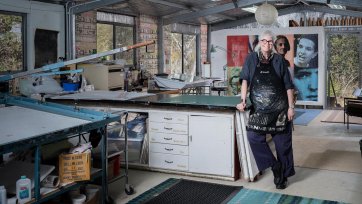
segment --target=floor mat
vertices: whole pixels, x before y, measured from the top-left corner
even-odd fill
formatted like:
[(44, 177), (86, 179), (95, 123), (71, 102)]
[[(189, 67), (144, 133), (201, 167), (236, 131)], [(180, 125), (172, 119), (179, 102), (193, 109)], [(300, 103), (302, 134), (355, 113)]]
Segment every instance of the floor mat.
[(240, 190), (238, 194), (231, 200), (227, 203), (230, 204), (255, 203), (281, 204), (308, 204), (339, 204), (340, 202), (325, 200), (316, 199), (297, 196), (281, 194), (255, 190), (247, 189), (246, 190), (245, 188)]
[(296, 109), (295, 112), (295, 117), (294, 122), (293, 120), (294, 125), (301, 125), (306, 126), (315, 118), (322, 112), (322, 110), (316, 109)]
[(187, 203), (198, 204), (211, 204), (226, 203), (238, 193), (242, 186), (232, 186), (217, 184), (196, 181), (181, 179), (175, 179), (171, 178), (162, 183), (137, 197), (129, 202), (129, 204), (139, 203), (146, 204), (183, 204)]
[(318, 204), (343, 204), (339, 202), (303, 197), (269, 192), (256, 190), (246, 189), (242, 187), (222, 185), (203, 182), (180, 179), (171, 178), (154, 187), (128, 202), (128, 204), (144, 204), (155, 203), (160, 204), (164, 203), (171, 204), (176, 204), (180, 203), (185, 204), (230, 204), (253, 203), (284, 204), (303, 204), (307, 203)]
[[(344, 111), (342, 110), (331, 110), (329, 114), (325, 114), (327, 115), (321, 120), (321, 122), (336, 123), (344, 123)], [(352, 124), (362, 124), (362, 118), (358, 117), (350, 116), (349, 119), (349, 123)], [(347, 116), (346, 119), (347, 121)]]

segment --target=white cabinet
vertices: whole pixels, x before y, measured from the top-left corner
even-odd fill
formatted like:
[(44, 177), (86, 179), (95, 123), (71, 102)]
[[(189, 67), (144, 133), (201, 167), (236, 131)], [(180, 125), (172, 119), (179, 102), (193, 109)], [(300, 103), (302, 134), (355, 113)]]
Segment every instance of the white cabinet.
[(149, 112), (149, 136), (150, 140), (149, 147), (149, 163), (150, 167), (183, 171), (187, 171), (188, 169), (188, 115), (168, 112)]
[(168, 169), (193, 173), (205, 174), (230, 177), (234, 177), (234, 135), (233, 114), (197, 114), (179, 111), (170, 112), (162, 111), (152, 111), (149, 115), (149, 165), (153, 168), (157, 168)]
[(83, 68), (84, 69), (83, 74), (87, 80), (88, 84), (93, 84), (95, 88), (95, 90), (101, 90), (120, 89), (124, 87), (124, 75), (123, 68), (119, 65), (114, 65), (92, 64), (81, 64), (77, 67), (79, 68)]
[(189, 169), (190, 172), (198, 173), (213, 174), (227, 176), (233, 176), (234, 172), (233, 164), (234, 160), (233, 153), (234, 155), (233, 137), (234, 139), (233, 121), (233, 117), (215, 116), (210, 116), (190, 115), (189, 118)]

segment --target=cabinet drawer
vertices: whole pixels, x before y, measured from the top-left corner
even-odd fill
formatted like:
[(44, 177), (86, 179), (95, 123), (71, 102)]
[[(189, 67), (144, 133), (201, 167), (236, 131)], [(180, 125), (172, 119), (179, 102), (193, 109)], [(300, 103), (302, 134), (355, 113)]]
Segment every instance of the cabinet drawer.
[(149, 132), (156, 132), (174, 134), (188, 134), (188, 125), (184, 124), (163, 123), (152, 122), (152, 120), (149, 124)]
[(149, 120), (155, 122), (175, 123), (186, 124), (188, 124), (188, 117), (187, 115), (171, 113), (153, 112), (149, 114)]
[(123, 87), (124, 81), (123, 73), (121, 72), (109, 72), (108, 77), (108, 86), (111, 87)]
[(182, 155), (188, 155), (188, 146), (176, 145), (166, 144), (156, 143), (152, 143), (152, 141), (149, 145), (149, 148), (150, 152), (159, 153), (171, 154)]
[(188, 135), (187, 135), (169, 134), (153, 132), (151, 131), (149, 134), (150, 142), (162, 143), (171, 144), (184, 145), (188, 145)]
[(168, 154), (156, 153), (150, 152), (149, 159), (149, 166), (151, 167), (167, 169), (171, 169), (183, 171), (187, 171), (188, 169), (188, 156), (176, 155)]

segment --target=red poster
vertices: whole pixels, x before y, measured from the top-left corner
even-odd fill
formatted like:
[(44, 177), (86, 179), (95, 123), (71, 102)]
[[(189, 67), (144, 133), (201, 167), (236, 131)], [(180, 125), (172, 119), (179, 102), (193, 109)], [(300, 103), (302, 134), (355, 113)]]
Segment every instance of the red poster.
[(248, 36), (243, 35), (245, 36), (227, 36), (227, 66), (230, 67), (240, 67), (243, 65), (246, 58), (248, 54), (248, 44), (249, 40)]

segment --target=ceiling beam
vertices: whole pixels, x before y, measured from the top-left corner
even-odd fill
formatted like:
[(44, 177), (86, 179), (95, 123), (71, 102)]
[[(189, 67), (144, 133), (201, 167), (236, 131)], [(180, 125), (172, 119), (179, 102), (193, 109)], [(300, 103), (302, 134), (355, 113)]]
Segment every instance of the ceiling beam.
[[(162, 0), (145, 0), (154, 3), (168, 6), (181, 9), (192, 11), (200, 11), (201, 9), (194, 7), (189, 7), (185, 5), (174, 3)], [(234, 17), (233, 17), (225, 15), (219, 14), (215, 14), (215, 16), (226, 19), (233, 20), (238, 20)]]
[[(219, 13), (230, 10), (235, 9), (234, 1), (233, 3), (229, 3), (223, 4), (209, 8), (200, 10), (195, 12), (191, 12), (186, 14), (178, 15), (170, 18), (164, 19), (164, 25), (172, 24), (173, 23), (182, 22), (187, 20), (194, 19), (204, 16), (211, 15)], [(265, 2), (265, 0), (239, 0), (238, 3), (238, 8), (246, 7)], [(273, 1), (274, 2), (276, 2), (275, 1), (271, 0), (269, 2)]]
[(337, 9), (333, 9), (328, 7), (318, 6), (309, 6), (311, 7), (306, 7), (306, 11), (310, 11), (326, 13), (337, 15), (346, 16), (358, 17), (362, 17), (362, 12), (358, 11), (348, 10)]
[(329, 0), (329, 4), (333, 4), (345, 6), (358, 8), (362, 8), (362, 1), (360, 0)]
[(154, 3), (168, 6), (182, 9), (191, 10), (191, 7), (188, 7), (184, 5), (175, 3), (162, 0), (146, 0), (146, 1)]
[(105, 1), (95, 0), (90, 2), (89, 2), (72, 6), (70, 8), (71, 13), (73, 14), (77, 14), (104, 7), (109, 5), (126, 2), (129, 0), (109, 0)]

